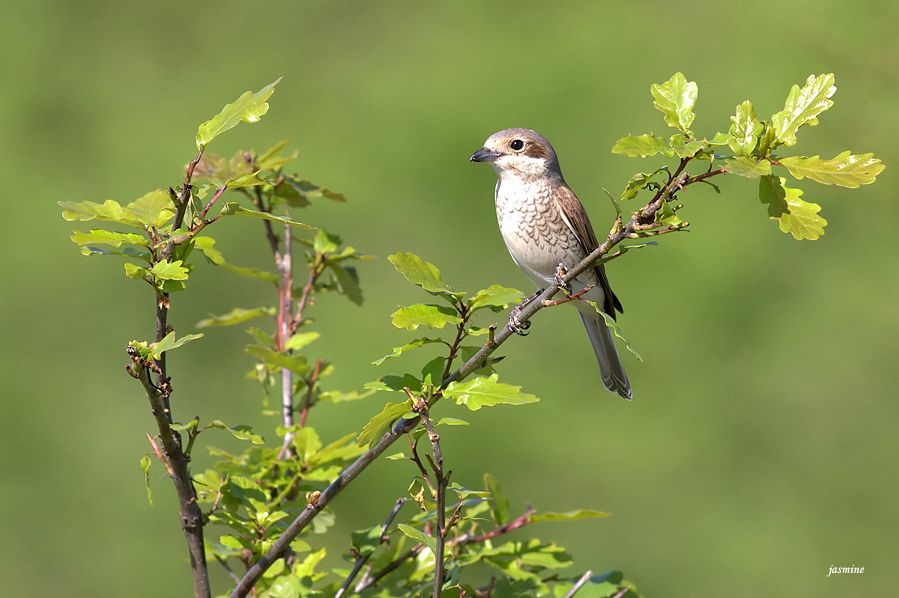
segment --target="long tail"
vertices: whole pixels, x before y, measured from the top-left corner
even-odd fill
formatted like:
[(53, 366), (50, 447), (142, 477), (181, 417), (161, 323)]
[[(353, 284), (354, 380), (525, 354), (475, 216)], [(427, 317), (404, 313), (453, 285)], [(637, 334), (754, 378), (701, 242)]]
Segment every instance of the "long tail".
[(615, 346), (611, 332), (599, 315), (593, 316), (580, 313), (581, 318), (599, 363), (602, 381), (606, 389), (617, 394), (628, 400), (633, 398), (632, 390), (618, 353)]

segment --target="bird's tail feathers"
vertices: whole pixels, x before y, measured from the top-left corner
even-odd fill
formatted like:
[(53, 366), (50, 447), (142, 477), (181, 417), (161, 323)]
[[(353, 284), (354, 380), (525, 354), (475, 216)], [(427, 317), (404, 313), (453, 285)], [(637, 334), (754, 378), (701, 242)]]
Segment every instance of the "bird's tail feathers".
[(628, 400), (633, 398), (632, 390), (619, 355), (615, 346), (612, 334), (605, 322), (599, 314), (591, 315), (579, 312), (599, 364), (602, 381), (606, 389)]

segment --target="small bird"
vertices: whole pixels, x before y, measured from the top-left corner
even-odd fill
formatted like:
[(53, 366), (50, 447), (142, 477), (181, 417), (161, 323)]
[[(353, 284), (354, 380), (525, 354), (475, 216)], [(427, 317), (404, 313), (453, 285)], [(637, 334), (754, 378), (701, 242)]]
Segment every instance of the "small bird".
[[(560, 270), (573, 267), (599, 246), (584, 206), (564, 180), (554, 148), (544, 137), (531, 129), (511, 128), (494, 133), (469, 159), (474, 162), (486, 162), (492, 165), (498, 177), (495, 193), (495, 205), (500, 231), (514, 263), (541, 288), (556, 284)], [(605, 387), (626, 399), (632, 399), (632, 391), (611, 334), (602, 317), (586, 302), (574, 301), (599, 363), (602, 381)], [(583, 297), (593, 301), (614, 319), (623, 309), (619, 300), (612, 291), (602, 264), (585, 271), (572, 285), (574, 293), (591, 286)]]

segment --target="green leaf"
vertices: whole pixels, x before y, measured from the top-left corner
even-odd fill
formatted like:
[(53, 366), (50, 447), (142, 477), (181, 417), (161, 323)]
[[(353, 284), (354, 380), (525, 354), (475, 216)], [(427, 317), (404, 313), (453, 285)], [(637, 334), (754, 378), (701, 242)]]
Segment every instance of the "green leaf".
[(779, 160), (797, 180), (801, 180), (806, 177), (819, 183), (830, 185), (835, 185), (847, 188), (854, 188), (873, 183), (877, 177), (885, 168), (880, 159), (874, 157), (872, 153), (855, 155), (847, 150), (828, 160), (822, 160), (818, 155), (810, 157), (787, 157)]
[(698, 85), (694, 82), (688, 82), (682, 73), (677, 72), (666, 82), (659, 84), (653, 84), (650, 91), (654, 100), (654, 107), (663, 113), (665, 121), (668, 125), (689, 134), (689, 128), (695, 117), (693, 110), (698, 94)]
[(336, 251), (341, 244), (341, 240), (339, 236), (330, 234), (323, 229), (319, 229), (316, 234), (313, 241), (313, 247), (315, 252), (322, 254), (332, 253)]
[(449, 426), (470, 426), (469, 422), (458, 418), (448, 417), (444, 417), (435, 422), (434, 426), (446, 425)]
[(421, 347), (428, 344), (439, 343), (443, 342), (441, 339), (437, 338), (422, 337), (414, 340), (404, 345), (393, 348), (393, 352), (384, 356), (377, 360), (372, 362), (372, 365), (379, 366), (389, 359), (398, 357), (407, 351)]
[(278, 79), (255, 93), (249, 91), (245, 92), (234, 102), (225, 105), (219, 114), (199, 126), (196, 139), (198, 149), (204, 147), (217, 136), (236, 126), (241, 122), (254, 123), (259, 121), (261, 117), (267, 113), (269, 106), (267, 101), (274, 92), (274, 88), (282, 79)]
[(196, 248), (200, 250), (209, 261), (215, 265), (221, 265), (225, 263), (224, 257), (214, 246), (216, 242), (214, 238), (206, 236), (194, 237), (192, 242)]
[(762, 203), (768, 205), (768, 216), (774, 218), (778, 218), (783, 214), (788, 212), (788, 207), (785, 199), (786, 195), (782, 182), (786, 179), (772, 175), (759, 177), (759, 198)]
[(670, 137), (669, 143), (674, 152), (678, 157), (685, 158), (692, 158), (703, 149), (703, 143), (697, 140), (687, 138), (684, 134), (676, 133)]
[(661, 222), (670, 226), (677, 225), (684, 221), (677, 214), (671, 201), (664, 201), (655, 215), (655, 222)]
[(442, 280), (439, 270), (433, 264), (424, 261), (418, 256), (410, 252), (401, 252), (388, 256), (388, 259), (398, 272), (402, 274), (409, 282), (422, 288), (429, 293), (436, 294), (459, 295), (452, 290), (449, 285)]
[(495, 523), (499, 526), (503, 526), (509, 522), (509, 517), (510, 503), (508, 498), (503, 494), (499, 485), (493, 475), (489, 473), (485, 473), (483, 477), (485, 489), (489, 492), (492, 498), (490, 505), (491, 514)]
[(240, 206), (238, 202), (226, 202), (221, 212), (223, 216), (237, 215), (240, 216), (248, 216), (291, 225), (301, 228), (310, 229), (315, 228), (307, 224), (293, 220), (287, 217), (277, 216), (270, 213), (246, 209)]
[(278, 284), (279, 278), (277, 274), (270, 272), (247, 267), (236, 266), (228, 263), (221, 264), (222, 268), (239, 275), (266, 281)]
[(799, 128), (806, 124), (813, 126), (817, 124), (817, 116), (828, 109), (834, 104), (830, 98), (836, 92), (835, 79), (832, 73), (817, 75), (810, 75), (802, 89), (797, 85), (793, 85), (786, 100), (784, 109), (772, 116), (772, 122), (775, 138), (780, 142), (788, 146), (796, 144), (796, 133)]
[(441, 329), (447, 324), (457, 324), (461, 321), (455, 310), (446, 306), (419, 304), (403, 307), (394, 312), (391, 317), (393, 325), (398, 328), (414, 330), (421, 326), (426, 326), (435, 329)]
[(666, 155), (670, 155), (670, 149), (666, 141), (662, 138), (649, 134), (644, 134), (637, 136), (629, 135), (618, 140), (613, 146), (611, 152), (615, 154), (641, 158), (650, 157), (660, 153)]
[(124, 265), (125, 275), (129, 278), (136, 279), (145, 280), (150, 274), (149, 270), (136, 264), (130, 263), (125, 263)]
[(757, 118), (751, 101), (747, 100), (736, 106), (735, 115), (730, 117), (732, 122), (729, 131), (730, 138), (727, 144), (736, 155), (750, 155), (757, 145), (759, 136), (765, 128)]
[(363, 428), (357, 438), (357, 443), (361, 446), (366, 446), (380, 439), (390, 428), (393, 422), (403, 415), (411, 410), (411, 400), (407, 400), (400, 403), (387, 403), (380, 412), (371, 419)]
[(174, 208), (168, 192), (158, 189), (148, 193), (123, 207), (123, 211), (127, 217), (132, 218), (146, 227), (155, 227), (159, 228), (165, 225), (174, 215)]
[(612, 331), (613, 335), (623, 343), (625, 347), (637, 360), (642, 362), (643, 360), (641, 356), (630, 344), (622, 334), (616, 321), (614, 320), (607, 314), (593, 301), (588, 300), (587, 303), (591, 305), (595, 310), (604, 320), (608, 328)]
[(538, 513), (531, 516), (531, 522), (550, 521), (568, 521), (595, 518), (604, 518), (609, 516), (609, 513), (590, 509), (580, 509), (566, 512), (550, 512)]
[(299, 355), (288, 355), (284, 353), (280, 353), (264, 347), (256, 345), (250, 345), (245, 347), (245, 352), (261, 360), (274, 369), (287, 369), (301, 376), (305, 376), (308, 371), (309, 367), (307, 360), (303, 357)]
[(220, 420), (214, 420), (205, 425), (203, 429), (211, 429), (213, 428), (226, 430), (235, 438), (239, 440), (248, 441), (255, 445), (264, 445), (265, 442), (262, 436), (255, 434), (250, 426), (244, 425), (229, 426)]
[(822, 235), (827, 224), (826, 220), (818, 214), (821, 209), (820, 205), (802, 200), (803, 190), (785, 187), (785, 179), (781, 178), (781, 184), (784, 188), (788, 211), (777, 218), (780, 230), (785, 233), (789, 233), (797, 240), (816, 240)]
[(510, 305), (519, 303), (523, 296), (522, 292), (516, 289), (495, 284), (484, 289), (477, 291), (472, 298), (470, 305), (471, 310), (473, 311), (483, 308), (489, 308), (493, 311), (497, 311), (506, 308)]
[(372, 554), (380, 546), (383, 533), (383, 525), (378, 525), (367, 529), (354, 531), (351, 535), (351, 541), (357, 555), (363, 556)]
[(72, 234), (70, 239), (78, 245), (99, 244), (106, 245), (117, 248), (124, 244), (129, 244), (141, 246), (148, 246), (148, 239), (144, 235), (133, 233), (124, 233), (105, 230), (94, 229), (87, 232), (77, 231)]
[(164, 338), (156, 343), (151, 343), (150, 346), (152, 350), (154, 359), (160, 359), (163, 353), (180, 347), (192, 341), (204, 337), (203, 333), (186, 335), (176, 340), (175, 332), (171, 331)]
[(281, 152), (288, 143), (287, 139), (280, 141), (270, 148), (257, 156), (255, 160), (256, 167), (260, 170), (267, 170), (276, 171), (283, 167), (288, 162), (296, 158), (299, 154), (298, 150), (294, 150), (289, 154), (285, 156), (280, 156)]
[(444, 396), (453, 400), (458, 404), (465, 406), (474, 412), (484, 406), (493, 406), (501, 404), (517, 405), (531, 403), (538, 401), (538, 397), (521, 391), (521, 387), (498, 382), (498, 376), (494, 374), (488, 377), (478, 377), (467, 381), (450, 383), (444, 390)]
[(638, 195), (640, 191), (650, 185), (654, 176), (661, 172), (666, 171), (666, 168), (661, 168), (649, 173), (640, 172), (633, 175), (626, 185), (626, 186), (620, 197), (621, 201), (632, 199)]
[[(68, 221), (82, 221), (99, 220), (117, 222), (124, 222), (128, 220), (121, 205), (115, 200), (109, 199), (100, 204), (89, 201), (78, 202), (58, 201), (58, 205), (63, 208), (62, 217)], [(139, 224), (133, 221), (129, 222), (134, 225)]]
[(345, 197), (340, 193), (319, 186), (308, 180), (298, 178), (288, 175), (287, 179), (304, 199), (322, 197), (338, 202), (346, 202)]
[(188, 269), (182, 266), (182, 260), (178, 260), (171, 262), (167, 260), (162, 260), (151, 267), (150, 272), (154, 277), (158, 281), (172, 280), (177, 281), (187, 280), (189, 275)]
[(771, 163), (766, 159), (758, 160), (749, 156), (737, 156), (739, 157), (729, 158), (724, 162), (724, 169), (729, 173), (748, 178), (756, 178), (771, 174)]
[(268, 316), (273, 316), (277, 310), (271, 307), (259, 307), (254, 309), (235, 308), (226, 314), (216, 315), (210, 314), (210, 317), (202, 320), (196, 324), (196, 328), (202, 328), (224, 326), (233, 326), (259, 317)]
[(312, 331), (308, 332), (302, 332), (292, 335), (284, 344), (284, 349), (289, 351), (291, 350), (295, 351), (303, 348), (316, 340), (321, 336), (319, 332)]
[(435, 539), (416, 528), (406, 524), (398, 524), (397, 527), (401, 532), (418, 543), (425, 544), (432, 552), (436, 552), (436, 546)]
[(356, 268), (349, 266), (341, 266), (335, 263), (329, 263), (328, 266), (334, 277), (337, 287), (338, 292), (346, 296), (349, 300), (357, 305), (362, 305), (363, 301), (363, 297)]
[(147, 494), (147, 498), (148, 502), (151, 506), (153, 505), (152, 494), (150, 484), (150, 477), (149, 472), (152, 462), (152, 461), (149, 455), (143, 455), (140, 460), (140, 467), (144, 474), (145, 479), (145, 483)]

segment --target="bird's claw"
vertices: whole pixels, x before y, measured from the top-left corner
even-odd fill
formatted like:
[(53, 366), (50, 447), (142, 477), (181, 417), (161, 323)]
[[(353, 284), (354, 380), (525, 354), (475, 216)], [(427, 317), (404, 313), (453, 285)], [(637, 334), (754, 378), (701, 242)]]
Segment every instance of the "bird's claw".
[(522, 336), (526, 336), (531, 325), (529, 321), (522, 321), (520, 318), (523, 304), (512, 308), (510, 312), (508, 324), (510, 330), (516, 334)]
[(571, 295), (572, 289), (571, 284), (565, 281), (565, 277), (568, 271), (561, 261), (557, 266), (553, 281), (556, 286), (564, 290), (567, 294)]

